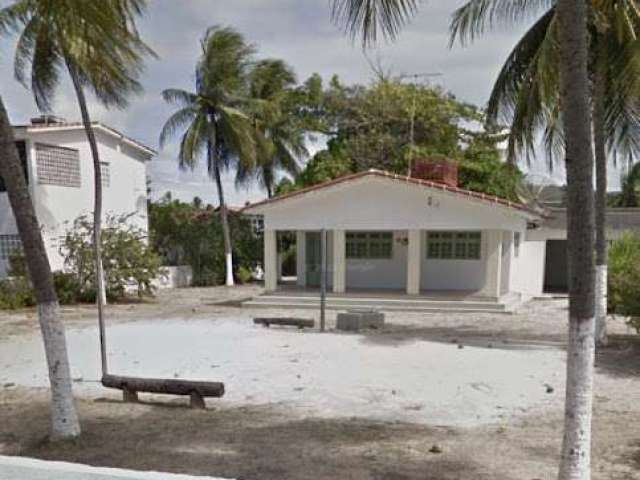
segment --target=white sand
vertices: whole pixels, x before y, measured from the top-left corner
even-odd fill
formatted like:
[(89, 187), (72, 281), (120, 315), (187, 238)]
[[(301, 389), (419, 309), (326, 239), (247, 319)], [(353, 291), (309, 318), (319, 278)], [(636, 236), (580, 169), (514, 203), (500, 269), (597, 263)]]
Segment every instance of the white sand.
[[(242, 405), (277, 404), (292, 408), (292, 414), (326, 417), (357, 416), (383, 420), (416, 422), (434, 425), (469, 426), (499, 421), (560, 404), (564, 390), (565, 353), (556, 349), (514, 350), (465, 347), (417, 340), (396, 345), (387, 345), (358, 334), (321, 333), (291, 329), (267, 329), (253, 325), (248, 317), (233, 320), (197, 321), (170, 320), (121, 323), (108, 328), (110, 370), (115, 374), (225, 381), (227, 393), (222, 400), (209, 400), (210, 405), (238, 406)], [(0, 385), (11, 383), (27, 386), (47, 386), (47, 378), (40, 336), (34, 334), (5, 339), (0, 346)], [(73, 373), (78, 393), (92, 397), (105, 395), (105, 390), (97, 383), (99, 359), (96, 328), (67, 331)], [(550, 394), (546, 392), (546, 383), (556, 390)]]

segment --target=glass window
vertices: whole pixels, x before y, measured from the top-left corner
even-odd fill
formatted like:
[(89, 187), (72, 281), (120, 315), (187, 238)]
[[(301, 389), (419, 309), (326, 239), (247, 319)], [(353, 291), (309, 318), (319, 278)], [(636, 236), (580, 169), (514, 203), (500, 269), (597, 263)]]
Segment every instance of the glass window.
[(520, 232), (515, 232), (514, 235), (514, 255), (517, 259), (519, 257), (521, 240), (521, 236)]
[(38, 143), (36, 146), (36, 152), (37, 176), (39, 184), (63, 186), (66, 187), (80, 187), (81, 183), (79, 153), (77, 150)]
[(103, 188), (106, 188), (110, 186), (110, 164), (107, 162), (101, 162), (101, 181)]
[(392, 258), (393, 252), (393, 232), (348, 232), (346, 235), (346, 254), (347, 258), (356, 259), (387, 259)]
[(0, 259), (6, 260), (10, 258), (16, 251), (21, 251), (22, 247), (21, 241), (19, 235), (0, 235)]
[(428, 259), (445, 259), (468, 260), (476, 260), (480, 259), (481, 253), (481, 232), (473, 232), (465, 231), (463, 232), (428, 232), (426, 253)]

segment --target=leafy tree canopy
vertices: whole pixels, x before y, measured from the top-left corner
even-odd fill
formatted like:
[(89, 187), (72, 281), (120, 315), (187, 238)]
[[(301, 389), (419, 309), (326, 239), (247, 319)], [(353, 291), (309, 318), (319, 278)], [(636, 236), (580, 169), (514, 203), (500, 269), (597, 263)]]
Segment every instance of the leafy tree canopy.
[(345, 85), (335, 75), (326, 86), (319, 75), (315, 74), (292, 92), (288, 101), (295, 106), (292, 110), (304, 125), (305, 130), (328, 137), (327, 146), (312, 157), (294, 182), (287, 178), (278, 185), (277, 193), (283, 193), (329, 180), (350, 173), (374, 168), (406, 174), (410, 160), (438, 156), (442, 156), (459, 163), (461, 187), (497, 195), (517, 201), (516, 186), (522, 176), (517, 168), (505, 165), (501, 160), (497, 145), (507, 138), (495, 132), (471, 130), (471, 126), (484, 124), (484, 113), (474, 106), (460, 101), (442, 88), (403, 83), (399, 78), (389, 78), (382, 74), (369, 85)]

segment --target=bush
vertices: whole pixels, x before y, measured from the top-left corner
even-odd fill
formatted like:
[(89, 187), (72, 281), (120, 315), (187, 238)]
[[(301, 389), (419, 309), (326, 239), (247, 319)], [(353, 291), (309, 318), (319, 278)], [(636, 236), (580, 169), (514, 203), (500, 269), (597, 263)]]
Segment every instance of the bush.
[(72, 273), (58, 272), (53, 273), (54, 284), (59, 303), (65, 305), (77, 303), (81, 300), (81, 288), (76, 276)]
[(640, 234), (628, 233), (612, 243), (609, 253), (608, 282), (608, 310), (613, 313), (630, 317), (628, 323), (640, 332)]
[(245, 284), (251, 282), (253, 275), (251, 271), (251, 270), (244, 266), (240, 266), (236, 272), (236, 276), (238, 280), (241, 284)]
[(36, 298), (32, 286), (26, 277), (11, 277), (0, 281), (0, 309), (16, 309), (34, 306), (36, 305)]
[[(161, 201), (151, 204), (149, 211), (151, 242), (155, 250), (160, 253), (166, 265), (189, 265), (193, 268), (193, 286), (209, 286), (225, 283), (225, 265), (224, 242), (220, 215), (210, 206), (203, 207), (200, 202), (191, 204), (173, 200), (166, 195)], [(239, 281), (243, 282), (241, 268), (249, 272), (262, 258), (262, 240), (255, 232), (250, 220), (239, 214), (230, 211), (228, 217), (231, 234), (233, 251), (234, 271)]]
[[(129, 223), (130, 216), (110, 216), (105, 220), (101, 240), (103, 265), (105, 276), (105, 285), (108, 299), (115, 300), (124, 296), (129, 285), (135, 286), (139, 296), (153, 294), (152, 282), (160, 272), (160, 259), (148, 245), (143, 231)], [(95, 281), (95, 268), (92, 243), (93, 227), (92, 221), (85, 215), (75, 220), (72, 229), (68, 231), (62, 241), (60, 252), (65, 257), (65, 268), (75, 279), (79, 288), (78, 299), (95, 301), (96, 290)], [(64, 286), (71, 286), (66, 278)]]

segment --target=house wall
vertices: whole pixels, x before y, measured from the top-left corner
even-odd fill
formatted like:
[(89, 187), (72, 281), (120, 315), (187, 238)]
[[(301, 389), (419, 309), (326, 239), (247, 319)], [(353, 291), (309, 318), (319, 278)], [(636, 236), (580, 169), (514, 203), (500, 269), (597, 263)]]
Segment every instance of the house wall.
[(391, 259), (347, 259), (346, 280), (346, 288), (395, 289), (405, 289), (407, 280), (407, 230), (402, 231), (394, 231), (393, 255)]
[[(52, 269), (57, 271), (63, 267), (63, 259), (59, 252), (60, 238), (71, 226), (74, 220), (79, 216), (92, 213), (94, 192), (93, 183), (93, 168), (89, 145), (83, 130), (68, 130), (54, 132), (40, 131), (35, 133), (21, 132), (16, 133), (16, 139), (27, 139), (31, 177), (30, 182), (32, 196), (39, 222), (43, 227), (44, 240)], [(146, 180), (146, 162), (137, 150), (96, 129), (101, 161), (109, 163), (110, 177), (110, 185), (103, 188), (103, 219), (110, 215), (132, 215), (129, 222), (147, 232), (148, 228)], [(53, 185), (38, 185), (35, 152), (35, 142), (79, 150), (81, 184), (79, 188)], [(15, 232), (13, 215), (9, 208), (3, 208), (6, 202), (4, 193), (0, 198), (0, 234)]]
[(487, 245), (486, 247), (487, 237), (486, 232), (482, 232), (482, 238), (481, 257), (479, 260), (431, 259), (426, 259), (426, 240), (427, 232), (422, 232), (421, 247), (421, 290), (446, 290), (479, 291), (484, 287), (486, 272)]
[(512, 209), (475, 200), (466, 199), (452, 193), (378, 177), (363, 177), (353, 181), (309, 193), (257, 208), (256, 212), (264, 215), (265, 228), (279, 230), (318, 230), (322, 228), (352, 230), (462, 229), (481, 230), (485, 229), (508, 230), (520, 230), (525, 228), (526, 222), (522, 215)]
[(530, 239), (529, 232), (522, 232), (519, 256), (512, 258), (511, 278), (512, 290), (521, 293), (526, 297), (531, 297), (543, 294), (544, 270), (546, 246), (546, 240)]

